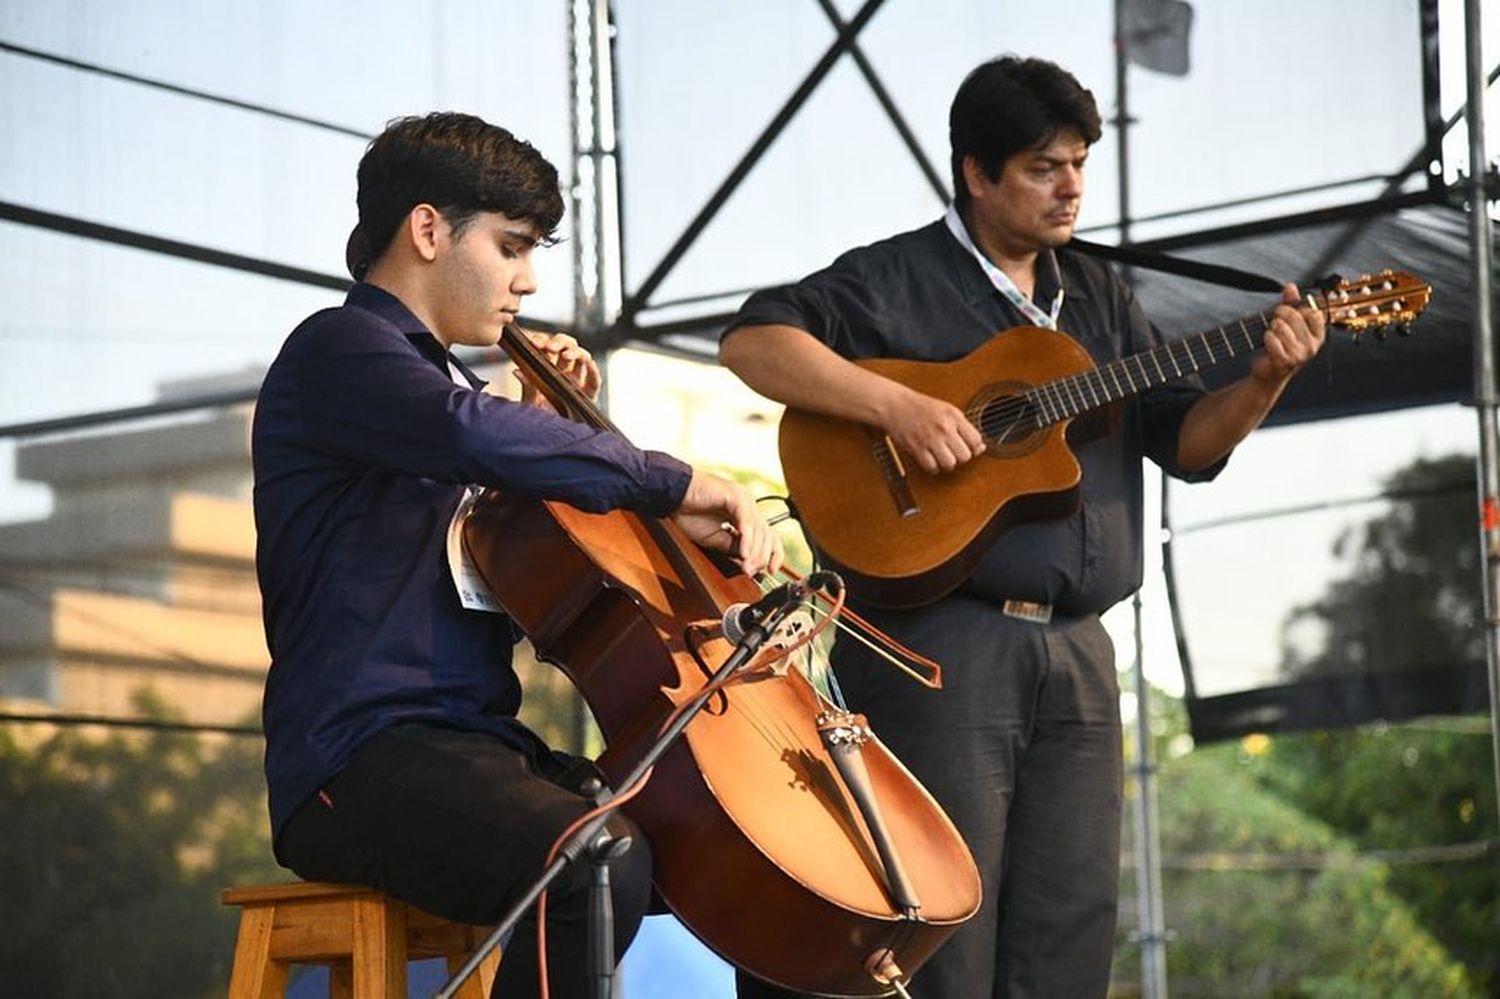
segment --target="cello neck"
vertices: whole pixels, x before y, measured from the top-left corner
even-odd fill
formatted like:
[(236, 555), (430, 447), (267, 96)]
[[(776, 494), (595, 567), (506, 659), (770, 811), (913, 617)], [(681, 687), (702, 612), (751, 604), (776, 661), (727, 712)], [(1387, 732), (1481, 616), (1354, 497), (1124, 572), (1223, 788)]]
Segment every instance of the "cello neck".
[(500, 345), (511, 358), (521, 373), (553, 406), (560, 415), (595, 428), (612, 432), (623, 437), (619, 430), (597, 405), (569, 378), (559, 370), (529, 338), (527, 331), (516, 325), (508, 324), (502, 330)]

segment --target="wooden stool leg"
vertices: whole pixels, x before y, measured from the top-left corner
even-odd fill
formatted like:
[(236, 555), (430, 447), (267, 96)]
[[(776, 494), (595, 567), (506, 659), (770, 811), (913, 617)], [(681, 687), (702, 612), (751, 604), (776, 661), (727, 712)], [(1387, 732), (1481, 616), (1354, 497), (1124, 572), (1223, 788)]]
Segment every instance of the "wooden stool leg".
[(501, 959), (501, 950), (497, 947), (483, 960), (474, 977), (478, 980), (482, 989), (479, 999), (487, 999), (497, 977)]
[[(498, 972), (500, 954), (496, 951), (490, 954), (459, 988), (455, 994), (458, 999), (488, 999)], [(447, 970), (450, 977), (459, 971), (468, 959), (468, 955), (450, 955), (447, 959)]]
[(353, 986), (358, 999), (405, 999), (407, 994), (406, 925), (405, 910), (399, 903), (381, 898), (360, 898), (354, 904)]
[(357, 995), (354, 989), (352, 963), (348, 961), (336, 961), (329, 966), (329, 999), (356, 999)]
[[(471, 976), (465, 981), (456, 994), (461, 999), (488, 999), (497, 976), (501, 958), (501, 948), (497, 947), (489, 952)], [(448, 973), (450, 977), (462, 967), (488, 936), (488, 931), (471, 926), (465, 933), (466, 953), (449, 953), (446, 959)]]
[(229, 999), (281, 999), (285, 991), (288, 973), (287, 965), (272, 960), (270, 956), (271, 936), (275, 913), (274, 905), (248, 906), (242, 911), (238, 932), (231, 981), (228, 993)]
[[(488, 990), (483, 990), (480, 980), (480, 971), (476, 970), (459, 988), (455, 994), (458, 999), (487, 999)], [(447, 973), (450, 978), (466, 963), (467, 959), (466, 955), (449, 955), (446, 960)]]

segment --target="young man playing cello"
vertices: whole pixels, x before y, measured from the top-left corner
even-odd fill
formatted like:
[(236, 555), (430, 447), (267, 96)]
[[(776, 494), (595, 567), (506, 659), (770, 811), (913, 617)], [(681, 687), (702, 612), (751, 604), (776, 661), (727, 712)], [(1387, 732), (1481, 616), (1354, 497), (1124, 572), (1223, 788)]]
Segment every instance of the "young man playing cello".
[[(359, 221), (348, 256), (357, 283), (342, 306), (313, 314), (293, 331), (265, 378), (256, 410), (252, 440), (258, 569), (271, 662), (265, 696), (266, 767), (276, 856), (303, 878), (369, 884), (448, 919), (494, 923), (540, 870), (554, 837), (589, 805), (577, 789), (589, 768), (551, 750), (514, 718), (522, 693), (509, 661), (515, 633), (505, 616), (463, 606), (452, 576), (446, 543), (451, 520), (470, 483), (565, 502), (589, 511), (626, 509), (675, 520), (696, 542), (734, 554), (748, 573), (780, 568), (781, 547), (742, 488), (661, 453), (637, 450), (618, 437), (566, 421), (546, 408), (485, 394), (478, 379), (449, 353), (453, 345), (493, 346), (536, 285), (531, 258), (563, 214), (555, 170), (531, 146), (471, 115), (435, 114), (395, 121), (371, 143), (359, 166)], [(553, 996), (586, 996), (585, 927), (586, 865), (577, 865), (549, 891), (549, 962)], [(616, 955), (625, 951), (645, 910), (650, 890), (650, 853), (640, 830), (616, 813), (610, 831), (632, 837), (633, 848), (611, 862)], [(495, 995), (532, 998), (538, 989), (533, 923), (526, 922), (506, 952)], [(597, 365), (571, 337), (553, 336), (537, 343), (586, 393), (599, 388)]]

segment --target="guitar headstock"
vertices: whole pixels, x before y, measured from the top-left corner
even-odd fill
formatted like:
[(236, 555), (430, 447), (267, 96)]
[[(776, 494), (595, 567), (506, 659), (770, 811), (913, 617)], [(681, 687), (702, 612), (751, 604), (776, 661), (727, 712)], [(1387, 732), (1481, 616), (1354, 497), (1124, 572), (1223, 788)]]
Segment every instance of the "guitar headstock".
[(1409, 325), (1424, 310), (1431, 298), (1431, 285), (1408, 273), (1384, 270), (1374, 275), (1362, 275), (1356, 279), (1344, 280), (1336, 275), (1324, 282), (1321, 294), (1314, 297), (1316, 303), (1324, 311), (1329, 324), (1345, 327), (1357, 336), (1373, 328), (1381, 339), (1391, 327), (1404, 336), (1409, 332)]

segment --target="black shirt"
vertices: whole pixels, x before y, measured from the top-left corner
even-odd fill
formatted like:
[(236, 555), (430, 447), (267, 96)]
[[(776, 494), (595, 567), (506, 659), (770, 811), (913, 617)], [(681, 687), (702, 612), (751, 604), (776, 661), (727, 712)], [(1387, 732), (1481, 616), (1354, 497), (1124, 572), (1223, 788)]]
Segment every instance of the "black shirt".
[[(689, 467), (665, 454), (637, 450), (620, 438), (474, 389), (480, 385), (394, 296), (364, 283), (351, 290), (344, 306), (315, 313), (292, 332), (266, 375), (256, 408), (252, 437), (258, 572), (271, 664), (263, 703), (272, 826), (277, 832), (296, 807), (345, 766), (358, 744), (396, 721), (421, 720), (494, 733), (520, 746), (524, 737), (514, 717), (522, 693), (509, 663), (515, 635), (505, 616), (461, 607), (445, 555), (447, 527), (468, 483), (501, 487), (510, 493), (562, 500), (590, 512), (626, 507), (663, 517), (679, 505), (691, 475)], [(469, 388), (454, 383), (450, 362), (469, 380)]]
[[(805, 330), (845, 357), (949, 361), (963, 357), (1006, 328), (1032, 324), (994, 288), (976, 261), (940, 221), (843, 254), (830, 266), (793, 285), (759, 291), (745, 302), (732, 325), (785, 324)], [(996, 601), (1014, 598), (1052, 604), (1070, 613), (1102, 612), (1139, 587), (1142, 577), (1142, 454), (1181, 479), (1206, 480), (1217, 474), (1224, 462), (1197, 473), (1185, 473), (1176, 463), (1178, 435), (1185, 412), (1204, 391), (1195, 381), (1185, 380), (1150, 389), (1128, 401), (1113, 429), (1074, 448), (1083, 468), (1082, 506), (1072, 517), (1014, 526), (1003, 533), (963, 589)], [(1057, 326), (1084, 346), (1099, 365), (1153, 348), (1163, 342), (1123, 284), (1098, 261), (1064, 250), (1040, 256), (1034, 300), (1046, 310), (1061, 284), (1065, 295)]]

